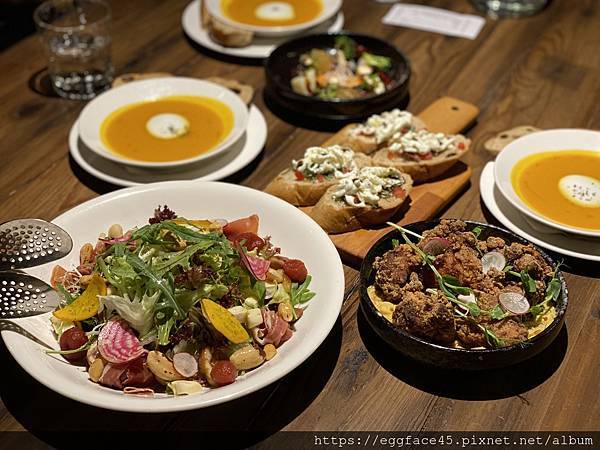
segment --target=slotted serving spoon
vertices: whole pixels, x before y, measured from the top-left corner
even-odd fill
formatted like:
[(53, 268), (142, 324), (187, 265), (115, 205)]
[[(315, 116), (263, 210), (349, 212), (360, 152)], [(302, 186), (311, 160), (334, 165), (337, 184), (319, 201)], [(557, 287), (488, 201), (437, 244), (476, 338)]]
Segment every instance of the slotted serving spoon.
[(18, 219), (0, 224), (0, 319), (8, 319), (33, 316), (46, 313), (55, 309), (60, 304), (60, 297), (54, 289), (42, 280), (16, 270), (37, 266), (60, 259), (69, 254), (73, 246), (72, 240), (66, 231), (54, 224), (38, 219)]

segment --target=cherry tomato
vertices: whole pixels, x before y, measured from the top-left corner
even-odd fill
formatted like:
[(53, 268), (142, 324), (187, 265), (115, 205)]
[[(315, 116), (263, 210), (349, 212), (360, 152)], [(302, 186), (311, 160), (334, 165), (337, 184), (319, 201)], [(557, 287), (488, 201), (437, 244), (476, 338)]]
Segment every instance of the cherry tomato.
[(303, 282), (306, 278), (308, 274), (307, 270), (304, 263), (300, 260), (296, 259), (289, 259), (283, 263), (283, 271), (292, 281), (297, 282)]
[(405, 190), (401, 187), (396, 187), (392, 192), (393, 196), (400, 199), (405, 198), (406, 194)]
[(256, 249), (261, 249), (265, 244), (264, 240), (257, 235), (253, 233), (249, 232), (239, 233), (234, 240), (235, 245), (240, 244), (244, 241), (243, 245), (246, 249), (250, 251)]
[(259, 217), (255, 214), (248, 217), (240, 219), (234, 221), (229, 223), (223, 227), (223, 232), (228, 239), (232, 240), (239, 234), (248, 232), (256, 234), (258, 233)]
[(457, 146), (460, 150), (464, 150), (465, 148), (465, 144), (462, 142), (460, 142)]
[[(84, 331), (76, 327), (73, 327), (63, 332), (59, 340), (59, 344), (62, 351), (78, 349), (88, 342), (88, 339)], [(69, 362), (73, 363), (81, 361), (86, 355), (86, 349), (76, 353), (63, 355)]]
[(217, 385), (222, 386), (233, 383), (238, 375), (237, 369), (233, 363), (227, 360), (221, 360), (216, 362), (215, 362), (211, 370), (211, 376)]
[(295, 177), (297, 181), (303, 181), (305, 178), (304, 174), (301, 171), (297, 170), (294, 173)]

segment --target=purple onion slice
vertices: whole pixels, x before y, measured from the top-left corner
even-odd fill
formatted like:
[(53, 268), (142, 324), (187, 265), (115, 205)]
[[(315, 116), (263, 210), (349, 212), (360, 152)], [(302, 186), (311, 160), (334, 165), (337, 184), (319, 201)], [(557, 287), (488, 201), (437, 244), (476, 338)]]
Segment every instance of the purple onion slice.
[(525, 296), (519, 293), (513, 292), (504, 292), (499, 294), (499, 301), (506, 311), (513, 313), (518, 315), (527, 313), (530, 309), (530, 305), (528, 301)]

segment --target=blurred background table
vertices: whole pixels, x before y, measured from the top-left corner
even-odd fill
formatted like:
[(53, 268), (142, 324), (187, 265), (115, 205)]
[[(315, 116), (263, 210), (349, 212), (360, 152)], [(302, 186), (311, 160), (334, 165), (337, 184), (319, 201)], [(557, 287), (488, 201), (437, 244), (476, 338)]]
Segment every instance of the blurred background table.
[[(139, 416), (94, 409), (59, 396), (30, 378), (1, 346), (0, 431), (28, 430), (49, 443), (60, 445), (49, 431), (156, 430), (186, 431), (231, 430), (259, 432), (242, 438), (247, 445), (280, 430), (410, 430), (414, 432), (453, 430), (600, 430), (600, 405), (597, 395), (600, 318), (600, 268), (596, 265), (566, 261), (570, 297), (566, 326), (552, 346), (533, 360), (505, 370), (456, 375), (418, 365), (391, 352), (373, 335), (358, 312), (358, 281), (356, 268), (346, 267), (346, 297), (341, 316), (327, 340), (311, 358), (284, 379), (243, 399), (204, 410), (183, 413)], [(497, 132), (527, 123), (542, 128), (600, 128), (600, 4), (594, 0), (555, 0), (539, 14), (529, 18), (489, 21), (475, 41), (380, 24), (388, 5), (365, 0), (345, 0), (346, 29), (376, 35), (399, 46), (410, 57), (413, 71), (409, 109), (416, 112), (444, 94), (475, 103), (482, 109), (478, 122), (469, 134), (475, 147), (466, 160), (475, 171), (469, 189), (442, 214), (447, 217), (494, 220), (479, 203), (478, 180), (483, 165), (493, 157), (483, 149), (482, 143)], [(41, 96), (31, 88), (45, 61), (35, 36), (29, 36), (0, 53), (1, 162), (0, 169), (0, 222), (19, 217), (52, 218), (79, 203), (116, 188), (88, 177), (68, 155), (67, 133), (85, 103)], [(138, 0), (113, 3), (113, 59), (117, 72), (170, 72), (180, 76), (237, 78), (256, 87), (256, 103), (267, 117), (269, 134), (264, 152), (248, 169), (227, 180), (260, 189), (294, 157), (301, 155), (307, 146), (322, 142), (329, 134), (296, 127), (270, 112), (262, 99), (263, 67), (216, 59), (194, 47), (183, 34), (179, 20), (188, 0)], [(462, 12), (476, 12), (466, 1), (435, 0), (426, 3)]]

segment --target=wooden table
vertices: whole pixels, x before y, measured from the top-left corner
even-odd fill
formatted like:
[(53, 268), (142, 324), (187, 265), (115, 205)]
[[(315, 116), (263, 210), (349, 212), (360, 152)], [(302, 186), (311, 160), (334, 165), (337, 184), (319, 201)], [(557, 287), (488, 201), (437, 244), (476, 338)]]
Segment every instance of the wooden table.
[[(243, 399), (205, 410), (184, 413), (140, 416), (94, 409), (59, 396), (33, 380), (11, 359), (2, 343), (0, 430), (28, 430), (38, 435), (50, 430), (235, 430), (260, 431), (263, 438), (279, 430), (391, 430), (433, 431), (450, 430), (600, 430), (600, 403), (598, 399), (600, 285), (598, 265), (566, 261), (570, 297), (565, 329), (547, 351), (530, 361), (503, 371), (454, 375), (418, 365), (389, 351), (371, 332), (358, 312), (358, 281), (356, 268), (346, 267), (346, 295), (342, 313), (329, 337), (311, 358), (284, 379)], [(498, 131), (527, 123), (542, 128), (580, 127), (600, 129), (600, 9), (597, 0), (554, 0), (546, 10), (530, 19), (489, 21), (475, 41), (383, 25), (380, 20), (388, 7), (370, 0), (345, 0), (346, 29), (374, 34), (401, 47), (412, 61), (410, 110), (417, 111), (444, 94), (477, 104), (482, 109), (478, 122), (468, 135), (474, 140), (474, 149), (466, 159), (475, 172), (469, 189), (444, 212), (443, 216), (493, 220), (481, 207), (477, 180), (484, 164), (493, 158), (482, 147), (483, 141)], [(0, 55), (0, 107), (1, 111), (0, 222), (24, 216), (50, 219), (88, 199), (116, 188), (88, 177), (68, 156), (67, 133), (84, 104), (40, 95), (30, 89), (29, 79), (46, 64), (35, 36), (29, 37)], [(249, 169), (229, 180), (260, 189), (306, 147), (323, 141), (329, 134), (295, 127), (269, 111), (262, 98), (264, 82), (262, 67), (217, 60), (193, 47), (182, 34), (180, 19), (186, 0), (139, 0), (114, 3), (114, 61), (118, 72), (164, 71), (191, 77), (221, 76), (241, 79), (257, 88), (256, 103), (267, 118), (269, 135), (263, 154)], [(467, 13), (475, 12), (467, 1), (436, 0), (427, 3)]]

